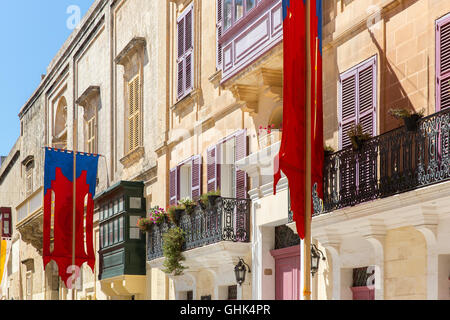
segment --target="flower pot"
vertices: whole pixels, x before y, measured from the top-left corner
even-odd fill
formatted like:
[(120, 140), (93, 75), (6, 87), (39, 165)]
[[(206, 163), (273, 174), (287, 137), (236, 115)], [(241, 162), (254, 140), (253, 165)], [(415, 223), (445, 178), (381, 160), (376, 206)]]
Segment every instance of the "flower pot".
[(206, 205), (200, 198), (197, 202), (201, 209), (204, 210), (206, 209)]
[(420, 120), (421, 116), (417, 114), (414, 114), (409, 117), (407, 117), (403, 118), (405, 126), (407, 130), (408, 131), (416, 131), (418, 128), (418, 121)]
[(366, 140), (359, 136), (355, 136), (351, 138), (352, 143), (352, 147), (354, 151), (360, 151), (362, 148)]
[(214, 207), (216, 204), (217, 199), (218, 199), (221, 197), (217, 195), (209, 195), (208, 198), (209, 203), (210, 207)]
[(186, 208), (186, 213), (189, 215), (193, 214), (195, 210), (196, 206), (197, 205), (187, 205)]

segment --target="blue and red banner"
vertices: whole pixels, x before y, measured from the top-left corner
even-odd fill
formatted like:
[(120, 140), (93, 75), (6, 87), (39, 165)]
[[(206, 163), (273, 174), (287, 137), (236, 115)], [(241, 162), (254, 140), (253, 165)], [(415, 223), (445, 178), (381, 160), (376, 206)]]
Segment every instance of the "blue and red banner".
[[(305, 216), (306, 147), (306, 121), (311, 121), (311, 128), (312, 186), (315, 186), (319, 197), (323, 197), (322, 187), (323, 183), (323, 126), (322, 103), (322, 0), (283, 0), (284, 38), (283, 42), (284, 48), (283, 135), (279, 154), (275, 159), (274, 192), (281, 175), (281, 170), (287, 176), (291, 195), (291, 207), (298, 234), (302, 240), (305, 236), (305, 230), (304, 226)], [(307, 81), (311, 81), (311, 119), (306, 119), (307, 87)], [(307, 65), (307, 32), (310, 32), (311, 78), (308, 80)], [(310, 15), (311, 26), (307, 26), (307, 14)], [(308, 13), (306, 1), (310, 1), (310, 12)]]
[[(93, 271), (95, 266), (95, 254), (93, 244), (93, 213), (99, 155), (77, 153), (74, 167), (74, 152), (45, 148), (44, 185), (44, 220), (43, 251), (44, 268), (52, 259), (57, 263), (61, 279), (65, 282), (71, 275), (67, 268), (73, 265), (73, 218), (74, 194), (75, 196), (75, 266), (81, 267), (86, 261)], [(76, 180), (74, 189), (74, 172)], [(53, 235), (50, 234), (53, 226)], [(53, 247), (50, 246), (53, 239)]]

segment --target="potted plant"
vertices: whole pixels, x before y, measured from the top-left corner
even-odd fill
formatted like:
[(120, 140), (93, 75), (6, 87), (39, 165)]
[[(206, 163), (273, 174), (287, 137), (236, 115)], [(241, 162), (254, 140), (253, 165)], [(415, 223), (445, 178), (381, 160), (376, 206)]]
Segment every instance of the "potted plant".
[(167, 209), (168, 215), (170, 219), (175, 225), (179, 225), (180, 220), (183, 213), (184, 213), (185, 209), (183, 205), (173, 205), (175, 206), (171, 206)]
[(324, 145), (324, 156), (327, 157), (328, 157), (336, 151), (330, 146), (326, 145), (325, 147)]
[(397, 119), (403, 119), (407, 131), (415, 131), (417, 130), (417, 126), (418, 120), (419, 120), (424, 116), (424, 112), (425, 110), (423, 109), (418, 112), (409, 110), (407, 109), (401, 108), (399, 109), (391, 109), (388, 111), (390, 115)]
[(167, 215), (166, 211), (158, 206), (154, 207), (155, 208), (150, 209), (149, 218), (148, 218), (151, 223), (159, 225), (167, 220)]
[(182, 254), (183, 245), (185, 241), (185, 233), (182, 229), (178, 227), (170, 228), (167, 233), (163, 234), (163, 254), (166, 260), (162, 263), (164, 267), (163, 272), (176, 276), (183, 275), (183, 270), (187, 269), (181, 263), (181, 261), (186, 260)]
[(179, 204), (183, 206), (187, 214), (190, 215), (194, 212), (196, 205), (196, 204), (192, 199), (188, 198), (184, 198), (179, 201)]
[(361, 124), (357, 124), (356, 126), (354, 125), (353, 124), (351, 128), (347, 133), (351, 141), (353, 150), (357, 151), (361, 150), (362, 147), (365, 142), (371, 138), (370, 134), (366, 133), (364, 133)]
[(155, 224), (148, 218), (140, 218), (137, 223), (137, 225), (141, 231), (142, 233), (151, 231), (151, 227)]
[(200, 202), (201, 202), (204, 208), (209, 204), (209, 207), (214, 207), (216, 203), (217, 199), (221, 197), (220, 194), (220, 190), (215, 190), (217, 191), (211, 191), (207, 193), (202, 195), (201, 198)]

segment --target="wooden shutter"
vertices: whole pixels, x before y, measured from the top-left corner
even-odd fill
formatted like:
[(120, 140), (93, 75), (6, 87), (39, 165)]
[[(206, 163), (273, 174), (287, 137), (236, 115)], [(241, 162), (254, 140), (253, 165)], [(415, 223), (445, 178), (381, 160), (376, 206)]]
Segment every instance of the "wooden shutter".
[(356, 72), (354, 71), (347, 74), (341, 75), (340, 97), (339, 120), (339, 145), (340, 149), (347, 147), (351, 144), (350, 140), (348, 137), (347, 133), (350, 129), (356, 122)]
[(357, 122), (361, 124), (363, 131), (368, 133), (373, 136), (376, 133), (375, 122), (376, 115), (375, 110), (375, 98), (376, 87), (375, 74), (376, 71), (375, 66), (375, 60), (371, 59), (370, 61), (364, 64), (358, 68), (358, 100), (357, 107), (358, 113), (357, 118)]
[(450, 107), (450, 16), (446, 16), (438, 21), (436, 27), (436, 82), (436, 112)]
[(87, 152), (90, 153), (95, 153), (96, 151), (96, 118), (94, 115), (87, 123)]
[(192, 177), (191, 190), (191, 197), (192, 199), (196, 199), (200, 197), (202, 193), (202, 159), (201, 155), (197, 155), (192, 158), (192, 169), (191, 173)]
[(222, 50), (222, 46), (220, 42), (220, 40), (222, 36), (223, 30), (223, 26), (222, 22), (223, 18), (223, 1), (221, 0), (217, 0), (216, 5), (216, 22), (217, 20), (216, 27), (216, 45), (217, 43), (216, 50), (217, 48), (216, 57), (216, 66), (217, 70), (222, 70), (222, 57), (223, 55)]
[(177, 183), (178, 179), (178, 169), (177, 167), (170, 170), (169, 183), (169, 204), (171, 205), (175, 205), (177, 204), (178, 192), (177, 193), (178, 185)]
[(12, 225), (11, 208), (1, 208), (1, 213), (0, 211), (1, 217), (1, 228), (2, 226), (1, 233), (2, 237), (7, 238), (11, 238), (12, 236)]
[(351, 143), (347, 133), (354, 124), (361, 124), (363, 131), (372, 135), (376, 135), (376, 58), (374, 57), (341, 75), (340, 88), (339, 128), (339, 145), (340, 149), (350, 146)]
[(138, 75), (128, 83), (128, 95), (129, 107), (128, 122), (129, 126), (128, 135), (128, 141), (129, 145), (128, 150), (130, 152), (134, 150), (141, 145), (141, 123), (140, 92), (140, 76)]
[(178, 19), (177, 24), (177, 41), (178, 45), (177, 74), (177, 97), (180, 99), (193, 90), (193, 72), (194, 58), (193, 54), (194, 36), (194, 20), (193, 7), (191, 4)]
[[(246, 157), (248, 152), (247, 145), (247, 130), (245, 129), (236, 134), (235, 138), (236, 144), (236, 151), (235, 156), (236, 162)], [(247, 175), (245, 171), (240, 170), (236, 170), (236, 199), (247, 199)]]
[(220, 144), (208, 148), (207, 153), (207, 192), (211, 192), (220, 189), (220, 160), (219, 162), (220, 156)]

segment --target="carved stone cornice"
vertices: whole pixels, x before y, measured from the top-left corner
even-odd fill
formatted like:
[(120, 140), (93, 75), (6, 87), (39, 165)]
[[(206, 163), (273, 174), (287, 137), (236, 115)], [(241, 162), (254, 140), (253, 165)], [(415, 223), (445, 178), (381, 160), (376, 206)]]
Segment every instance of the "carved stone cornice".
[(118, 64), (121, 65), (125, 65), (127, 60), (128, 59), (141, 48), (145, 48), (146, 44), (146, 39), (143, 37), (134, 37), (117, 56), (114, 61)]
[(276, 102), (280, 102), (282, 100), (283, 92), (283, 71), (279, 70), (265, 68), (261, 68), (257, 70), (258, 78), (260, 78), (262, 83), (261, 84), (264, 90), (264, 94), (268, 97), (272, 99)]
[(121, 164), (125, 167), (127, 168), (131, 166), (142, 158), (144, 157), (145, 151), (144, 147), (139, 147), (137, 148), (126, 155), (121, 159), (120, 160)]
[(229, 87), (233, 95), (239, 103), (243, 104), (242, 108), (244, 112), (248, 112), (252, 115), (258, 112), (258, 101), (259, 87), (252, 85), (248, 85), (236, 84)]
[(196, 103), (199, 103), (200, 100), (202, 95), (202, 90), (197, 88), (198, 89), (193, 89), (191, 92), (171, 106), (171, 109), (177, 113), (179, 113), (183, 111), (186, 107), (191, 106)]
[(89, 86), (83, 93), (76, 101), (76, 105), (77, 104), (85, 108), (86, 108), (89, 100), (93, 97), (100, 94), (100, 87), (98, 86)]
[(41, 211), (17, 225), (16, 227), (18, 231), (21, 235), (21, 238), (25, 243), (30, 244), (42, 255), (43, 243), (43, 211)]

